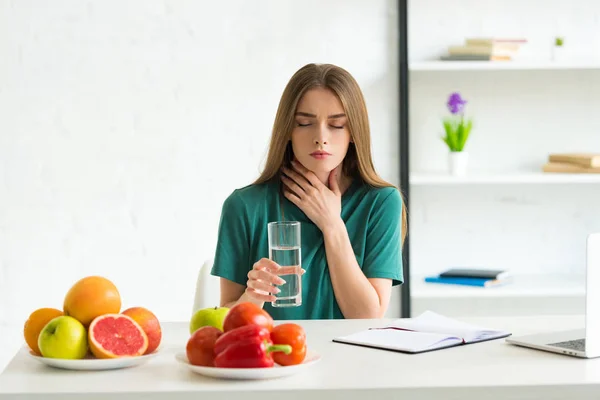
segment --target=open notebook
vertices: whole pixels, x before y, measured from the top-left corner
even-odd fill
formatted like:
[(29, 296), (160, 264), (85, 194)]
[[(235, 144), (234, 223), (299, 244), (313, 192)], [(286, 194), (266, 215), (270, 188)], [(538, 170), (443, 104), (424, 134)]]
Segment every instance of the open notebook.
[(337, 337), (332, 340), (336, 342), (410, 353), (418, 353), (501, 338), (510, 336), (509, 332), (476, 326), (443, 316), (430, 311), (427, 311), (417, 317), (398, 319), (383, 327), (370, 329), (344, 336)]

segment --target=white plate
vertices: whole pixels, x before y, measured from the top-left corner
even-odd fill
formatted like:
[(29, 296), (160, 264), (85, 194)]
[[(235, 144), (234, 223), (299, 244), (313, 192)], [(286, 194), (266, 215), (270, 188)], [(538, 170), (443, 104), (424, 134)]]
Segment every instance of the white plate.
[(147, 362), (158, 354), (158, 350), (150, 354), (136, 357), (126, 357), (111, 359), (105, 359), (87, 358), (75, 360), (65, 359), (48, 358), (39, 356), (27, 349), (26, 352), (30, 357), (38, 361), (51, 367), (70, 370), (112, 370), (138, 366)]
[(226, 379), (260, 380), (284, 377), (293, 375), (306, 370), (320, 361), (321, 356), (315, 352), (309, 351), (306, 356), (305, 360), (301, 364), (290, 366), (280, 366), (276, 364), (271, 368), (220, 368), (214, 367), (196, 366), (189, 363), (186, 353), (179, 353), (174, 357), (192, 371), (201, 375), (217, 378)]

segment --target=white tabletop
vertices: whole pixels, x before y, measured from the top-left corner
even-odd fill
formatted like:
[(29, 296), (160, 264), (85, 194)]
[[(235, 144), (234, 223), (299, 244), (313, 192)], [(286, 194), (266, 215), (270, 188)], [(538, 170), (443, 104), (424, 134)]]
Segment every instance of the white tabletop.
[[(163, 323), (164, 339), (161, 354), (144, 365), (128, 369), (94, 372), (65, 371), (48, 367), (27, 356), (24, 349), (17, 353), (0, 377), (0, 399), (101, 399), (110, 394), (110, 399), (233, 399), (241, 395), (245, 400), (262, 399), (313, 399), (328, 398), (350, 400), (406, 398), (415, 399), (504, 399), (508, 398), (531, 399), (577, 399), (598, 398), (600, 391), (600, 359), (587, 360), (513, 346), (502, 339), (414, 355), (335, 343), (331, 341), (333, 337), (384, 324), (385, 320), (321, 320), (317, 321), (299, 321), (306, 329), (309, 347), (322, 355), (322, 361), (302, 373), (291, 377), (261, 381), (231, 381), (204, 377), (193, 373), (175, 360), (174, 355), (184, 350), (188, 336), (187, 323)], [(462, 319), (486, 327), (510, 330), (515, 335), (561, 329), (583, 328), (583, 318), (577, 316)]]

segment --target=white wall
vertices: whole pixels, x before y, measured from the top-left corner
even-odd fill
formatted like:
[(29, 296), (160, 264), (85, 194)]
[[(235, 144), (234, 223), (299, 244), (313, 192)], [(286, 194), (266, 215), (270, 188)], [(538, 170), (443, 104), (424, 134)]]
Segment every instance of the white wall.
[[(469, 173), (511, 173), (525, 171), (540, 171), (550, 152), (573, 151), (600, 152), (600, 71), (540, 71), (411, 72), (410, 92), (410, 165), (413, 172), (446, 171), (447, 149), (440, 139), (442, 133), (441, 118), (447, 114), (445, 103), (449, 92), (458, 91), (468, 99), (467, 111), (475, 120), (476, 125), (467, 146), (470, 156)], [(480, 265), (510, 269), (519, 273), (583, 273), (585, 258), (585, 234), (600, 230), (600, 186), (596, 184), (573, 184), (521, 185), (431, 186), (411, 188), (411, 273), (415, 275), (433, 274), (453, 265)], [(409, 37), (410, 62), (434, 60), (451, 45), (461, 44), (467, 36), (526, 37), (529, 41), (526, 58), (542, 61), (550, 59), (550, 45), (554, 36), (563, 35), (572, 59), (600, 58), (600, 2), (587, 1), (495, 0), (412, 0), (410, 4)]]
[[(72, 1), (0, 1), (0, 150), (0, 324), (10, 324), (18, 331), (31, 311), (41, 306), (60, 307), (70, 285), (85, 275), (100, 274), (112, 279), (121, 291), (124, 307), (138, 305), (149, 307), (163, 320), (186, 320), (191, 312), (197, 272), (204, 259), (212, 256), (221, 204), (234, 189), (250, 183), (260, 171), (279, 98), (288, 79), (299, 67), (310, 62), (330, 62), (345, 67), (355, 76), (364, 90), (371, 116), (375, 165), (383, 177), (398, 183), (396, 8), (393, 0), (317, 1), (221, 1), (217, 2), (132, 0)], [(399, 313), (397, 291), (390, 314)]]
[[(360, 82), (369, 104), (376, 167), (385, 178), (398, 183), (396, 0), (315, 1), (241, 1), (205, 2), (191, 1), (18, 1), (0, 0), (0, 56), (0, 325), (18, 329), (30, 311), (41, 306), (61, 306), (64, 293), (74, 281), (87, 274), (102, 274), (114, 280), (122, 291), (125, 305), (148, 305), (163, 319), (187, 319), (192, 305), (196, 273), (203, 260), (212, 255), (221, 203), (233, 189), (249, 183), (257, 174), (264, 157), (274, 113), (283, 87), (294, 71), (307, 62), (332, 62), (347, 68)], [(446, 152), (438, 137), (447, 93), (459, 89), (466, 97), (477, 124), (468, 148), (471, 154), (470, 171), (511, 171), (537, 169), (549, 151), (585, 149), (600, 151), (599, 71), (506, 71), (502, 72), (411, 72), (411, 170), (444, 170)], [(600, 229), (598, 185), (488, 186), (413, 187), (411, 193), (411, 252), (413, 273), (434, 272), (453, 263), (495, 264), (533, 273), (549, 270), (582, 271), (584, 233)], [(549, 57), (548, 41), (556, 34), (565, 35), (571, 47), (574, 55), (600, 54), (600, 3), (587, 1), (412, 0), (409, 15), (410, 61), (433, 59), (449, 45), (461, 42), (466, 35), (527, 36), (534, 56)], [(398, 314), (398, 294), (396, 290), (390, 315)]]

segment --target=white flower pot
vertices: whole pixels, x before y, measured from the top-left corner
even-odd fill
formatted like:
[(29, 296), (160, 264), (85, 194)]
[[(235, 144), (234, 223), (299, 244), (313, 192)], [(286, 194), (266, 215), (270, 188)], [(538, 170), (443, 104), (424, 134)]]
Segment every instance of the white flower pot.
[(567, 57), (567, 53), (565, 47), (563, 46), (553, 46), (552, 51), (552, 61), (557, 62), (565, 61)]
[(451, 175), (456, 176), (463, 176), (466, 174), (468, 162), (468, 153), (463, 151), (461, 152), (449, 152), (448, 163), (449, 161), (449, 171)]

